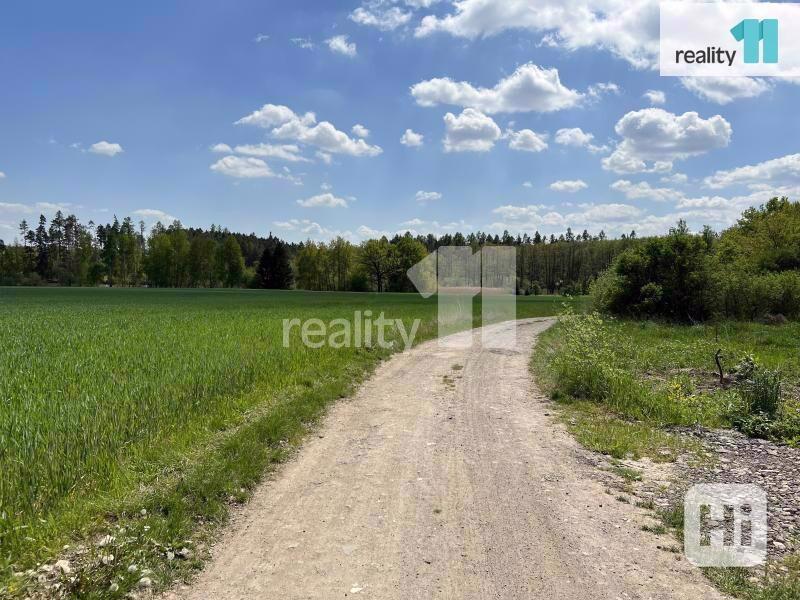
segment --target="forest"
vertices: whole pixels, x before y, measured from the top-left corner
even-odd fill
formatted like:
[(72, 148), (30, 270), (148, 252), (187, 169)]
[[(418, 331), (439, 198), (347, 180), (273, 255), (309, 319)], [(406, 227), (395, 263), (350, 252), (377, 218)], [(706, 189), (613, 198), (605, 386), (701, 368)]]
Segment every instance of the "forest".
[(367, 240), (357, 245), (341, 237), (328, 242), (288, 243), (270, 234), (266, 237), (231, 232), (214, 224), (209, 229), (185, 228), (178, 220), (168, 225), (158, 223), (148, 231), (142, 221), (136, 223), (129, 217), (106, 224), (81, 223), (75, 215), (64, 216), (60, 211), (49, 222), (42, 214), (35, 227), (22, 220), (17, 237), (7, 244), (0, 240), (0, 285), (41, 285), (135, 287), (240, 287), (334, 291), (414, 292), (405, 271), (440, 246), (469, 245), (476, 251), (487, 244), (517, 247), (518, 293), (527, 295), (556, 294), (574, 295), (587, 293), (592, 282), (624, 251), (643, 242), (633, 233), (609, 240), (604, 232), (575, 234), (570, 228), (562, 235), (542, 236), (538, 231), (514, 237), (505, 231), (502, 236), (480, 232), (417, 236), (406, 234)]

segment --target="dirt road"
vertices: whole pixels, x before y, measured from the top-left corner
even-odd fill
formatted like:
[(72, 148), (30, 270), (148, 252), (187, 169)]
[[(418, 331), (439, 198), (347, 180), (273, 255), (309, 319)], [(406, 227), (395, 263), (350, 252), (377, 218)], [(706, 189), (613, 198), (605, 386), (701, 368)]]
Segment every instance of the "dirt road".
[(266, 482), (235, 520), (214, 551), (214, 559), (193, 587), (178, 594), (193, 600), (230, 599), (370, 598), (377, 599), (442, 598), (465, 599), (722, 599), (688, 562), (655, 547), (667, 541), (641, 531), (639, 509), (615, 501), (596, 478), (583, 450), (547, 415), (548, 407), (537, 391), (527, 368), (535, 338), (551, 321), (530, 320), (493, 326), (495, 336), (507, 336), (517, 328), (517, 350), (443, 349), (432, 341), (385, 362), (353, 398), (334, 405), (318, 431), (272, 481)]

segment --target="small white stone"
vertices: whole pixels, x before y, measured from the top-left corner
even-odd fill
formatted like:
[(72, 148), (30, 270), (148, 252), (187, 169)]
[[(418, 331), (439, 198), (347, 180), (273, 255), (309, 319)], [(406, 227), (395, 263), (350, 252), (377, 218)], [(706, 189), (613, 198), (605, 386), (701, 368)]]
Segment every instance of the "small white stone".
[(54, 565), (56, 569), (61, 571), (62, 573), (67, 574), (71, 573), (71, 567), (69, 561), (63, 559), (58, 561)]

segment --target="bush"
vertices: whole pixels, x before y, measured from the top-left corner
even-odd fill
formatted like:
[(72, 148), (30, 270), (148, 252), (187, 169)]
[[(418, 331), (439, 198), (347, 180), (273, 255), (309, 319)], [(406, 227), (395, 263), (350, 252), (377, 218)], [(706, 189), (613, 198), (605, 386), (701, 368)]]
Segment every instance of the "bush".
[(562, 296), (567, 297), (572, 297), (576, 296), (581, 295), (582, 291), (577, 283), (571, 282), (560, 287), (559, 292)]
[(644, 244), (627, 250), (618, 256), (608, 271), (595, 281), (592, 288), (596, 307), (604, 312), (641, 318), (655, 317), (678, 321), (694, 321), (707, 319), (715, 313), (714, 289), (710, 266), (711, 260), (710, 247), (705, 237), (690, 235), (682, 223), (678, 228), (672, 230), (667, 237), (650, 239)]
[(39, 274), (35, 272), (31, 272), (20, 279), (20, 285), (25, 286), (39, 286), (44, 284), (44, 280), (42, 278)]
[(770, 418), (775, 418), (781, 406), (782, 384), (780, 372), (762, 368), (756, 368), (751, 378), (742, 383), (741, 392), (751, 413), (761, 413)]
[(349, 285), (350, 291), (357, 292), (365, 292), (369, 291), (370, 284), (368, 276), (362, 271), (357, 271), (351, 276)]
[(613, 268), (609, 268), (598, 276), (592, 283), (590, 290), (593, 308), (597, 311), (605, 313), (618, 313), (623, 312), (623, 307), (618, 305), (618, 300), (622, 295), (622, 278), (615, 272)]
[(750, 437), (773, 440), (795, 446), (800, 445), (800, 419), (792, 417), (783, 417), (779, 419), (773, 419), (763, 413), (749, 414), (742, 414), (734, 416), (732, 423), (735, 428)]
[(733, 370), (735, 380), (740, 401), (732, 408), (730, 418), (733, 426), (748, 436), (789, 442), (800, 441), (800, 415), (790, 410), (783, 401), (782, 390), (782, 378), (780, 372), (759, 366), (751, 356), (746, 356)]

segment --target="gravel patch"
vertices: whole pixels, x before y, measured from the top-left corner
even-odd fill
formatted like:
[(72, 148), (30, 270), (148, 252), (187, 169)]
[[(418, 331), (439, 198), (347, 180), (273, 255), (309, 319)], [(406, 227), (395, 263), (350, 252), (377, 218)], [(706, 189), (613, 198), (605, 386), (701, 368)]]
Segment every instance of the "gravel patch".
[(698, 428), (681, 431), (680, 434), (700, 441), (711, 454), (714, 460), (693, 464), (684, 462), (678, 464), (680, 474), (693, 483), (729, 483), (758, 485), (766, 491), (768, 502), (768, 551), (770, 559), (779, 559), (800, 549), (800, 449), (775, 444), (769, 441), (749, 438), (738, 432), (727, 430), (709, 430)]

